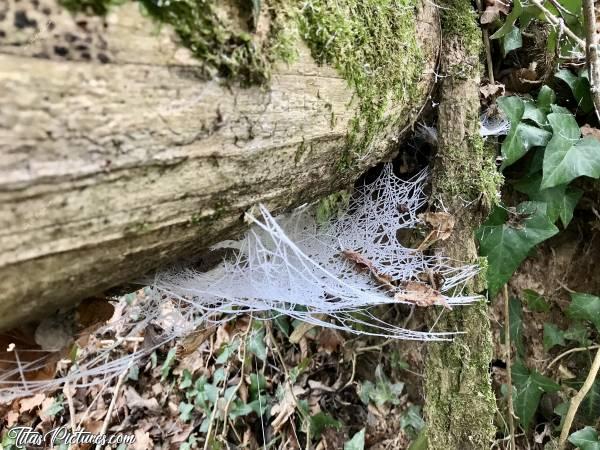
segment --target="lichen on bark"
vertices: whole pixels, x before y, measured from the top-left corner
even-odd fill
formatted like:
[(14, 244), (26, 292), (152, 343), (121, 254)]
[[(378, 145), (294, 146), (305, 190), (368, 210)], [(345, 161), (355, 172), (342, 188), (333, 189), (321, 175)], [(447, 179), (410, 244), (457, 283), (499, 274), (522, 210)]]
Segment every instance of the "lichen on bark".
[[(486, 216), (490, 206), (495, 202), (499, 179), (494, 163), (493, 150), (484, 143), (479, 135), (479, 95), (481, 36), (471, 4), (466, 0), (446, 0), (441, 11), (444, 40), (441, 53), (440, 70), (445, 77), (442, 82), (438, 121), (439, 146), (432, 175), (432, 198), (457, 218), (452, 236), (439, 247), (438, 251), (453, 259), (474, 263), (478, 263), (477, 250), (473, 235), (474, 231)], [(493, 419), (496, 406), (490, 382), (489, 369), (492, 358), (492, 340), (486, 302), (482, 301), (478, 304), (454, 311), (443, 318), (440, 326), (464, 332), (451, 343), (431, 344), (428, 348), (425, 383), (428, 449), (432, 450), (467, 449), (487, 449), (494, 435)], [(482, 289), (481, 283), (466, 286), (473, 293)]]

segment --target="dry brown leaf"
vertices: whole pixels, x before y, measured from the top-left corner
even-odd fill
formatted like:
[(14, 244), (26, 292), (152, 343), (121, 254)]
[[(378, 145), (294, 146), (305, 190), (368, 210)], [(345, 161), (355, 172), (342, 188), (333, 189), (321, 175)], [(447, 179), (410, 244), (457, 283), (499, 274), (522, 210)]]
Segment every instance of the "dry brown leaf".
[(7, 426), (7, 428), (10, 428), (18, 422), (19, 414), (17, 411), (9, 411), (6, 416)]
[(33, 396), (26, 398), (20, 400), (20, 405), (19, 412), (22, 413), (30, 411), (35, 408), (40, 406), (43, 402), (46, 397), (44, 394), (37, 394)]
[[(294, 330), (290, 335), (289, 342), (295, 344), (299, 343), (302, 338), (307, 332), (316, 327), (316, 325), (311, 323), (305, 322), (301, 322)], [(318, 320), (323, 320), (326, 316), (323, 314), (315, 314), (314, 317)]]
[(296, 399), (307, 391), (299, 386), (295, 386), (292, 388), (290, 383), (286, 383), (283, 398), (280, 402), (271, 408), (271, 416), (276, 416), (271, 425), (273, 428), (273, 432), (276, 433), (283, 427), (290, 417), (295, 412), (296, 404)]
[(131, 410), (142, 409), (146, 409), (152, 412), (158, 413), (161, 409), (156, 398), (144, 398), (138, 394), (138, 393), (133, 387), (127, 386), (125, 391), (125, 395), (127, 407)]
[[(91, 297), (82, 301), (77, 308), (77, 322), (79, 326), (86, 329), (92, 327), (96, 328), (102, 325), (111, 319), (115, 311), (114, 306), (104, 297)], [(93, 330), (89, 330), (90, 334)]]
[(419, 215), (419, 217), (432, 227), (435, 233), (434, 240), (445, 240), (449, 238), (455, 225), (455, 218), (451, 214), (444, 212), (427, 212)]
[(217, 327), (213, 325), (206, 328), (196, 330), (186, 336), (178, 345), (177, 352), (177, 356), (180, 358), (185, 357), (191, 354), (196, 351), (200, 345), (206, 341), (209, 337), (217, 331)]
[(149, 432), (140, 430), (141, 429), (136, 429), (134, 433), (135, 437), (135, 442), (132, 446), (133, 450), (149, 450), (153, 448), (153, 441), (150, 436)]
[(365, 270), (374, 270), (373, 263), (367, 258), (358, 252), (351, 250), (345, 250), (341, 252), (343, 256), (352, 262), (356, 264), (358, 268)]
[(505, 94), (505, 87), (502, 83), (490, 84), (489, 83), (480, 87), (480, 92), (482, 96), (485, 100), (489, 99), (493, 99), (497, 97), (501, 96)]
[(492, 23), (501, 17), (501, 14), (508, 15), (510, 11), (510, 3), (499, 0), (487, 0), (485, 10), (481, 15), (480, 22), (482, 24), (488, 24)]
[(450, 309), (452, 309), (440, 292), (423, 283), (415, 281), (409, 281), (402, 284), (404, 291), (395, 293), (394, 299), (398, 301), (403, 301), (410, 302), (422, 307), (440, 305)]
[(595, 137), (596, 138), (600, 140), (600, 129), (592, 127), (586, 124), (587, 125), (584, 125), (580, 128), (581, 132), (584, 137), (589, 136)]
[(330, 354), (338, 350), (338, 348), (342, 345), (344, 341), (339, 332), (332, 329), (326, 328), (321, 330), (318, 337), (319, 343), (319, 350), (323, 350), (329, 354)]

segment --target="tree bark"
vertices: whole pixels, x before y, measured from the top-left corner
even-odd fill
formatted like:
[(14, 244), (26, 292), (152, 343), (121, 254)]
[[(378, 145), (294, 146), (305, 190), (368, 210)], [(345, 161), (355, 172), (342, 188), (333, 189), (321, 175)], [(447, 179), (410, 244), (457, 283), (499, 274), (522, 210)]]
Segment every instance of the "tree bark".
[[(452, 235), (437, 248), (438, 253), (458, 261), (473, 263), (478, 261), (474, 232), (488, 213), (490, 205), (496, 197), (498, 175), (494, 163), (494, 152), (485, 146), (479, 134), (479, 100), (481, 36), (470, 2), (466, 0), (449, 0), (443, 3), (442, 28), (444, 37), (441, 54), (440, 71), (443, 76), (438, 117), (438, 149), (432, 175), (433, 201), (457, 219)], [(432, 450), (479, 450), (489, 448), (494, 435), (493, 421), (495, 409), (495, 399), (491, 387), (489, 369), (492, 358), (492, 338), (486, 302), (460, 308), (444, 316), (437, 324), (444, 329), (465, 332), (450, 343), (429, 344), (426, 362), (425, 388), (428, 448)], [(481, 292), (482, 287), (471, 284), (465, 288), (471, 292)]]
[(54, 0), (24, 1), (10, 0), (0, 7), (0, 27), (14, 27), (0, 34), (0, 330), (133, 279), (158, 266), (199, 253), (202, 249), (243, 229), (243, 213), (261, 201), (276, 212), (308, 202), (350, 184), (363, 170), (390, 155), (403, 131), (412, 125), (430, 92), (439, 42), (437, 11), (425, 1), (419, 10), (416, 29), (425, 63), (422, 79), (417, 84), (418, 99), (412, 104), (390, 104), (402, 121), (392, 121), (376, 135), (372, 146), (349, 167), (340, 170), (340, 160), (345, 148), (349, 122), (358, 112), (351, 87), (333, 68), (318, 66), (300, 41), (298, 62), (276, 65), (269, 86), (243, 88), (197, 77), (202, 64), (176, 43), (174, 33), (167, 26), (159, 29), (131, 3), (118, 7), (105, 18), (73, 15), (58, 7)]

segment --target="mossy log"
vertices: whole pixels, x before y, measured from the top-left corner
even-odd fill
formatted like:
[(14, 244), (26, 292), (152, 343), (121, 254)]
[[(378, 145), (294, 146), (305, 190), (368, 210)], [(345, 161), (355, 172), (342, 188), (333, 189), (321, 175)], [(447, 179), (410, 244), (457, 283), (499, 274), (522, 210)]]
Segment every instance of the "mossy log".
[[(380, 41), (385, 23), (394, 46), (379, 68), (366, 60), (365, 38), (352, 43), (353, 23), (343, 29), (354, 53), (327, 54), (319, 62), (319, 50), (330, 52), (337, 47), (311, 43), (311, 22), (326, 30), (314, 15), (306, 19), (296, 41), (285, 43), (296, 55), (281, 62), (273, 58), (260, 85), (225, 77), (222, 69), (236, 66), (230, 54), (221, 55), (219, 64), (200, 58), (181, 43), (183, 38), (170, 25), (160, 26), (140, 10), (140, 4), (128, 3), (111, 8), (105, 17), (68, 12), (53, 0), (9, 0), (0, 3), (0, 330), (139, 277), (157, 266), (201, 253), (203, 248), (242, 230), (244, 213), (261, 201), (276, 213), (310, 201), (349, 185), (366, 168), (391, 155), (404, 131), (413, 124), (431, 91), (440, 38), (438, 12), (426, 2), (395, 8), (395, 1), (367, 2), (346, 1), (360, 20), (361, 8), (387, 6), (390, 14), (409, 14), (403, 30), (418, 44), (410, 48), (392, 16), (379, 9), (377, 20), (364, 20), (363, 32)], [(409, 68), (417, 74), (400, 87), (411, 95), (396, 95), (383, 84), (375, 85), (377, 98), (365, 96), (374, 90), (370, 79)], [(254, 31), (239, 36), (261, 36), (260, 19)], [(228, 11), (226, 20), (237, 21), (239, 11)], [(415, 67), (415, 51), (421, 64)], [(320, 7), (324, 14), (336, 14)], [(352, 59), (355, 66), (343, 66)], [(362, 88), (355, 76), (362, 76)]]
[[(436, 249), (442, 254), (459, 261), (474, 263), (478, 261), (474, 232), (486, 217), (492, 204), (496, 199), (499, 179), (494, 161), (495, 150), (486, 146), (479, 134), (479, 98), (481, 35), (470, 0), (446, 0), (443, 5), (442, 19), (443, 41), (440, 62), (440, 72), (444, 77), (441, 85), (438, 118), (438, 150), (432, 174), (432, 199), (457, 219), (452, 236)], [(460, 308), (446, 315), (438, 322), (432, 318), (443, 329), (464, 332), (451, 343), (429, 344), (426, 362), (425, 392), (428, 450), (480, 450), (490, 448), (494, 433), (493, 420), (496, 408), (489, 370), (492, 358), (492, 337), (486, 302)], [(465, 288), (471, 292), (481, 292), (486, 285), (474, 282)], [(486, 277), (482, 272), (480, 280)]]

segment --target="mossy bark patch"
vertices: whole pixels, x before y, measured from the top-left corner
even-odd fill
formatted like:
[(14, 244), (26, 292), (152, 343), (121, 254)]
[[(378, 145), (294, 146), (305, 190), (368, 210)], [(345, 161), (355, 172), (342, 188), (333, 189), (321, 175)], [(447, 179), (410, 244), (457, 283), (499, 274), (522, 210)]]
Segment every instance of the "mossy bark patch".
[[(355, 93), (357, 113), (348, 125), (348, 136), (346, 149), (340, 160), (340, 169), (346, 168), (369, 151), (382, 131), (407, 122), (404, 106), (423, 96), (422, 87), (419, 82), (424, 76), (425, 59), (419, 45), (416, 29), (416, 19), (419, 0), (342, 0), (334, 2), (323, 0), (276, 0), (268, 2), (244, 0), (137, 0), (149, 17), (173, 27), (182, 43), (203, 63), (207, 77), (217, 76), (226, 81), (248, 85), (269, 83), (273, 66), (278, 61), (291, 62), (297, 57), (298, 40), (303, 39), (317, 62), (333, 66), (348, 83)], [(64, 6), (74, 11), (83, 11), (95, 14), (105, 14), (110, 7), (128, 0), (60, 0)]]
[[(456, 217), (456, 223), (452, 236), (438, 249), (440, 253), (453, 259), (473, 263), (478, 262), (474, 231), (486, 216), (491, 204), (495, 202), (499, 179), (494, 163), (494, 153), (482, 140), (479, 134), (479, 96), (481, 36), (470, 1), (463, 0), (447, 0), (442, 7), (442, 27), (444, 38), (441, 55), (440, 70), (445, 77), (442, 82), (438, 121), (439, 146), (432, 175), (432, 198), (441, 206)], [(451, 344), (441, 343), (431, 344), (428, 348), (425, 383), (428, 448), (433, 450), (465, 449), (488, 449), (494, 434), (493, 420), (495, 411), (495, 400), (490, 382), (489, 369), (492, 357), (492, 340), (487, 305), (483, 302), (454, 311), (438, 322), (438, 326), (463, 332)], [(479, 282), (465, 287), (468, 292), (477, 292), (483, 288)]]

